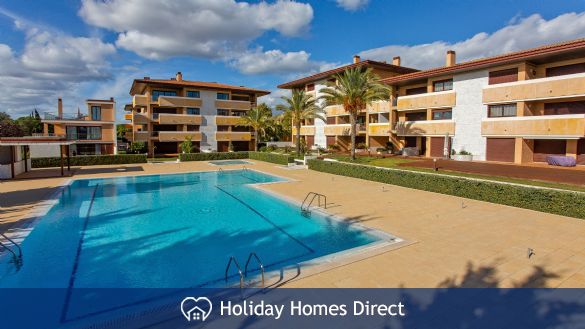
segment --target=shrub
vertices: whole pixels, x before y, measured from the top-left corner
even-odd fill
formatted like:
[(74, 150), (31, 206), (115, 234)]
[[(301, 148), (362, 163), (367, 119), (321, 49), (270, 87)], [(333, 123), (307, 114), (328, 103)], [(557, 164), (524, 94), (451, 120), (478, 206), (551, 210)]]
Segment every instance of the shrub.
[(536, 188), (503, 183), (484, 181), (463, 178), (393, 169), (386, 169), (347, 163), (316, 160), (309, 160), (309, 169), (339, 175), (357, 178), (411, 188), (500, 204), (550, 213), (585, 219), (585, 198), (584, 193)]
[(360, 142), (362, 143), (357, 143), (356, 145), (356, 149), (366, 149), (367, 147), (366, 143)]
[(294, 157), (284, 154), (271, 153), (259, 152), (249, 152), (249, 159), (252, 159), (261, 161), (274, 163), (284, 165), (294, 162)]
[[(70, 166), (110, 165), (113, 164), (122, 164), (145, 163), (147, 162), (147, 158), (145, 154), (119, 154), (117, 155), (98, 155), (80, 156), (70, 157)], [(43, 158), (35, 158), (31, 159), (31, 165), (33, 168), (37, 168), (60, 167), (61, 163), (60, 157), (45, 157)], [(68, 165), (66, 159), (64, 159), (64, 166)]]
[(263, 146), (259, 148), (259, 151), (262, 152), (267, 152), (268, 150), (266, 146)]
[(139, 142), (132, 142), (130, 145), (129, 150), (133, 153), (144, 153), (146, 150), (146, 146), (144, 142), (143, 142), (137, 141)]
[(459, 153), (459, 155), (472, 155), (471, 153), (465, 150), (461, 150)]
[(248, 153), (250, 152), (244, 151), (239, 152), (222, 152), (200, 153), (188, 153), (180, 154), (179, 157), (180, 161), (184, 162), (187, 161), (202, 161), (219, 160), (240, 159), (244, 159), (248, 158)]

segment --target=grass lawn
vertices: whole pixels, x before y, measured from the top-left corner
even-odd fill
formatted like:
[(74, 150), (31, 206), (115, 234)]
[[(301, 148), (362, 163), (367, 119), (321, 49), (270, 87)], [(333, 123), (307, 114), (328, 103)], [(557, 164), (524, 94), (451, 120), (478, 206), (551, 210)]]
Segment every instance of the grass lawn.
[[(499, 176), (485, 175), (473, 173), (467, 173), (445, 170), (444, 169), (439, 171), (440, 174), (462, 177), (483, 179), (487, 180), (520, 184), (576, 191), (585, 192), (585, 186), (550, 182), (545, 181), (524, 179)], [(406, 164), (417, 160), (408, 159), (397, 157), (384, 158), (370, 157), (357, 157), (356, 161), (351, 161), (350, 157), (345, 155), (333, 155), (328, 157), (341, 161), (346, 162), (356, 163), (381, 167), (392, 168), (422, 172), (435, 173), (434, 169), (404, 166), (397, 166), (400, 164)]]
[(176, 161), (177, 159), (177, 157), (156, 157), (154, 158), (150, 157), (146, 159), (148, 160), (146, 161), (151, 162), (163, 162)]

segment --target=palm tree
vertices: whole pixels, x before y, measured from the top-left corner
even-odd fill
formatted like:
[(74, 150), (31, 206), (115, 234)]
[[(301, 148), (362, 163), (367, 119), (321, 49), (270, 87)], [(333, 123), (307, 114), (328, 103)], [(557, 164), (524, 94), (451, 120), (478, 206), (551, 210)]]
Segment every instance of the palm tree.
[(270, 120), (272, 113), (269, 107), (264, 104), (260, 104), (247, 112), (246, 115), (242, 116), (239, 121), (238, 126), (247, 126), (252, 128), (256, 134), (254, 149), (256, 152), (258, 149), (258, 144), (261, 140), (266, 134), (266, 130), (268, 129)]
[(388, 99), (391, 89), (380, 82), (379, 77), (374, 74), (371, 68), (364, 70), (360, 68), (354, 68), (345, 71), (336, 75), (336, 83), (329, 82), (327, 87), (321, 89), (320, 91), (323, 95), (319, 98), (323, 100), (323, 107), (338, 105), (342, 105), (345, 111), (349, 113), (350, 117), (351, 131), (351, 159), (355, 161), (356, 135), (356, 123), (358, 114), (374, 101)]
[(292, 123), (296, 130), (295, 143), (296, 141), (296, 152), (299, 156), (301, 149), (300, 132), (302, 121), (308, 119), (320, 119), (326, 122), (325, 115), (325, 111), (317, 105), (317, 100), (313, 97), (306, 94), (304, 90), (300, 89), (293, 89), (292, 93), (290, 97), (283, 96), (282, 98), (286, 103), (283, 105), (279, 105), (277, 109), (284, 111), (285, 116), (290, 115)]

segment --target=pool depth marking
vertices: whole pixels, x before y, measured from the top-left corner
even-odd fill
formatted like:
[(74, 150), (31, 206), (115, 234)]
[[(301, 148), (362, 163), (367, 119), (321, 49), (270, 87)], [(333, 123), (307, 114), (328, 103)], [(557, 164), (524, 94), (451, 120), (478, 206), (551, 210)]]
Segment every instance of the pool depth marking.
[(308, 250), (312, 253), (316, 252), (315, 251), (315, 250), (308, 246), (298, 239), (291, 235), (262, 214), (255, 209), (244, 201), (217, 185), (215, 185), (216, 188), (233, 198), (242, 204), (255, 213), (267, 222), (273, 226), (291, 239), (299, 244)]

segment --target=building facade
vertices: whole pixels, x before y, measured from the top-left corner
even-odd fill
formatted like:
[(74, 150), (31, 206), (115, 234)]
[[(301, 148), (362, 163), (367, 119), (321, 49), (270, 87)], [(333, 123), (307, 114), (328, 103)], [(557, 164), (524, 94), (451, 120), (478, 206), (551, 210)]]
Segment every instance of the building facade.
[[(457, 64), (455, 51), (448, 51), (443, 67), (386, 77), (381, 80), (393, 88), (390, 100), (373, 105), (381, 112), (374, 113), (375, 109), (368, 109), (363, 127), (359, 130), (369, 147), (376, 147), (387, 142), (399, 149), (406, 147), (416, 148), (420, 154), (429, 157), (443, 157), (444, 152), (469, 152), (477, 160), (517, 163), (544, 162), (548, 155), (560, 155), (574, 157), (578, 164), (585, 164), (585, 40), (575, 40)], [(336, 142), (327, 135), (333, 132), (329, 125), (334, 123), (328, 109), (328, 117), (324, 129), (327, 145)], [(300, 129), (307, 134), (313, 130), (312, 125), (307, 125)]]
[[(330, 145), (337, 145), (343, 150), (349, 149), (350, 143), (350, 131), (349, 116), (341, 106), (330, 106), (325, 108), (326, 114), (326, 122), (319, 119), (313, 120), (306, 120), (302, 124), (300, 135), (304, 138), (308, 147), (326, 147)], [(304, 89), (308, 95), (318, 98), (323, 94), (319, 91), (333, 81), (335, 75), (348, 69), (357, 68), (370, 69), (381, 78), (388, 78), (409, 73), (417, 72), (417, 70), (400, 66), (400, 57), (395, 57), (391, 64), (368, 60), (361, 61), (360, 56), (354, 56), (352, 64), (344, 66), (286, 83), (278, 86), (279, 88), (292, 89)], [(383, 101), (374, 104), (361, 112), (357, 119), (358, 124), (356, 143), (365, 143), (373, 147), (384, 147), (389, 140), (392, 119), (390, 108), (391, 102)], [(296, 128), (293, 127), (293, 140), (296, 135)]]
[[(58, 108), (56, 113), (45, 113), (42, 119), (43, 131), (43, 136), (51, 136), (64, 137), (68, 140), (76, 142), (70, 146), (69, 151), (71, 155), (93, 155), (116, 154), (115, 104), (113, 97), (107, 100), (90, 99), (86, 100), (87, 112), (68, 113), (64, 113), (63, 108), (63, 102), (60, 97), (58, 100)], [(52, 147), (35, 146), (31, 148), (31, 153), (32, 157), (58, 156), (60, 152), (58, 148)]]
[(269, 94), (269, 92), (240, 86), (234, 86), (211, 82), (185, 81), (179, 71), (175, 78), (166, 80), (145, 78), (134, 80), (130, 92), (133, 102), (124, 108), (128, 112), (124, 117), (132, 122), (132, 130), (127, 135), (130, 141), (137, 142), (144, 142), (150, 155), (157, 154), (175, 154), (180, 153), (180, 145), (187, 137), (191, 138), (195, 151), (227, 151), (231, 148), (236, 151), (253, 149), (254, 135), (249, 128), (238, 125), (240, 117), (246, 114), (256, 103), (258, 97)]

